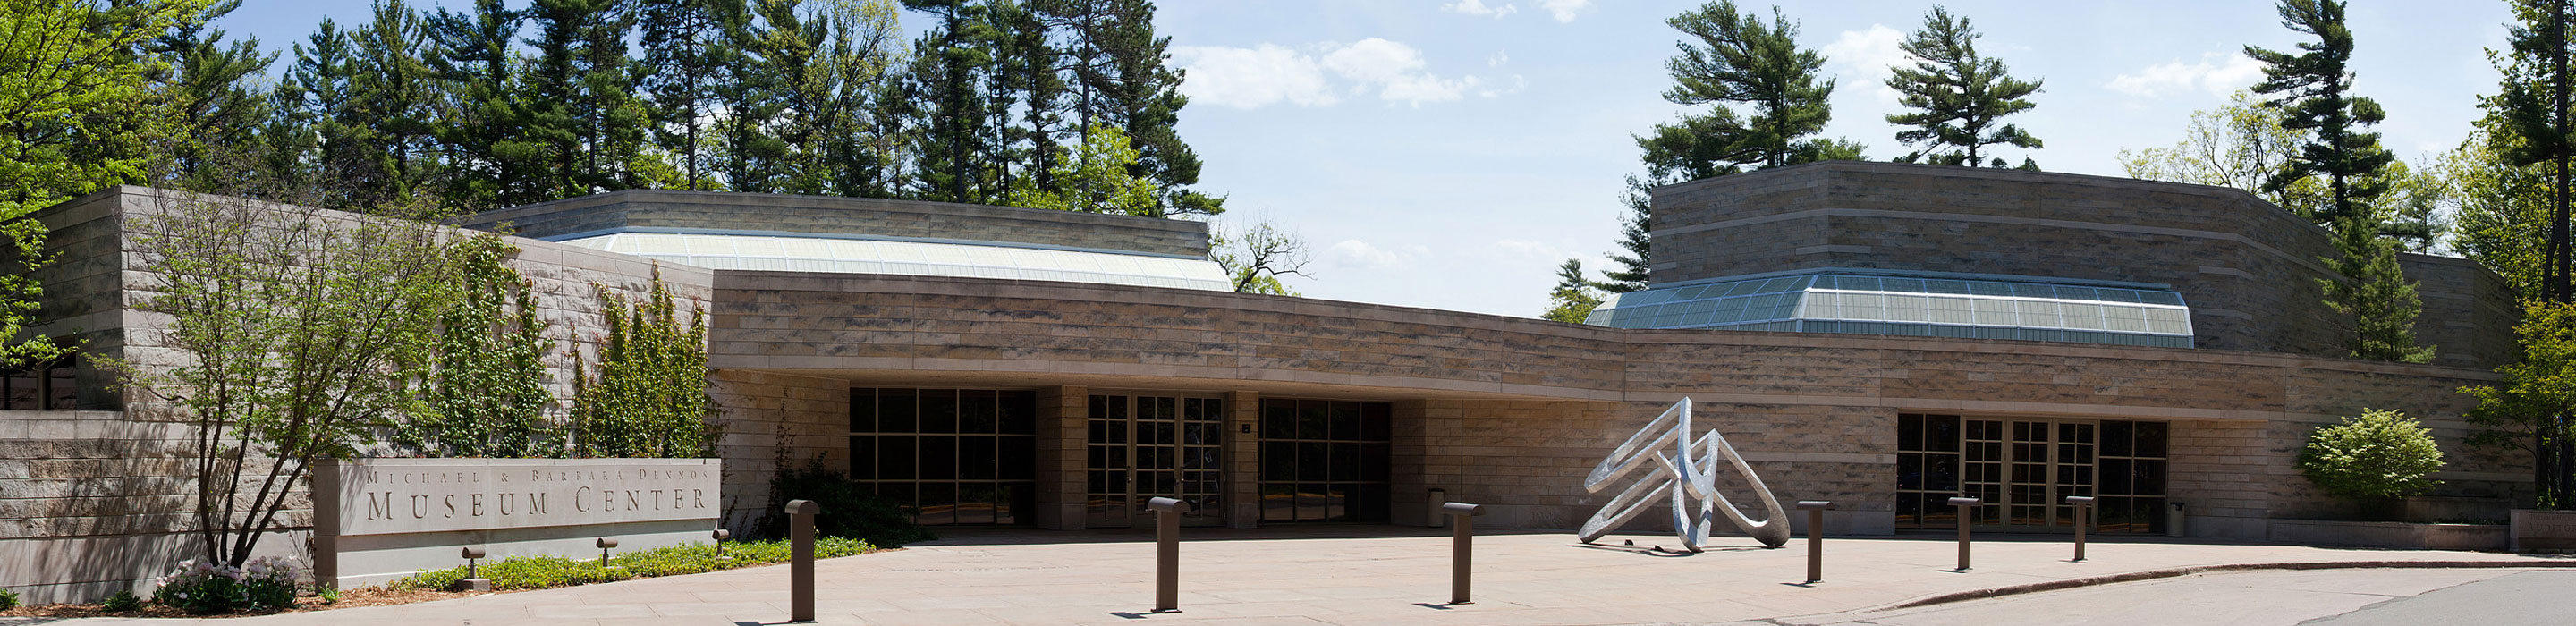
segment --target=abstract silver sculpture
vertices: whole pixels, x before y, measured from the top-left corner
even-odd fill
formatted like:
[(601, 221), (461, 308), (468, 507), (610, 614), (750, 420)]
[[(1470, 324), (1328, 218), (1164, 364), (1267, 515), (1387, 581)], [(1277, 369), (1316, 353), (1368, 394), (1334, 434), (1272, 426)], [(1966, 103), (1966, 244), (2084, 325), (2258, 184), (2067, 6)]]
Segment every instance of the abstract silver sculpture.
[[(1646, 474), (1610, 500), (1583, 525), (1577, 538), (1589, 544), (1652, 506), (1657, 492), (1668, 492), (1674, 530), (1687, 550), (1700, 553), (1718, 513), (1768, 547), (1778, 547), (1788, 542), (1787, 514), (1777, 499), (1720, 433), (1712, 430), (1692, 440), (1691, 400), (1684, 397), (1619, 446), (1592, 471), (1585, 481), (1586, 490), (1595, 493), (1644, 466)], [(1732, 463), (1760, 498), (1768, 515), (1762, 521), (1749, 520), (1717, 489), (1714, 478), (1719, 455)]]

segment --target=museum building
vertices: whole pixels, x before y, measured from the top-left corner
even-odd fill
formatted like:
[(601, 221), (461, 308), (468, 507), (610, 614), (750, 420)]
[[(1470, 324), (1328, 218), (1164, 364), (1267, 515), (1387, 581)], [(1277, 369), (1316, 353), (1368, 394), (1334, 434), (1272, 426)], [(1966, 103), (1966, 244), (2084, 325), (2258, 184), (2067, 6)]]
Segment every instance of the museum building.
[[(707, 315), (729, 518), (739, 525), (768, 506), (768, 478), (783, 464), (823, 463), (908, 506), (924, 524), (1120, 528), (1150, 524), (1142, 499), (1170, 495), (1198, 504), (1190, 523), (1242, 527), (1316, 523), (1425, 524), (1439, 499), (1483, 503), (1489, 527), (1574, 529), (1609, 497), (1582, 487), (1592, 466), (1671, 403), (1692, 398), (1700, 428), (1722, 431), (1782, 500), (1834, 500), (1828, 531), (1871, 535), (1960, 523), (1939, 501), (1958, 494), (1984, 498), (1969, 523), (1997, 530), (2068, 530), (2064, 495), (2101, 497), (2098, 532), (2161, 532), (2178, 504), (2188, 535), (2267, 540), (2271, 520), (2336, 514), (2344, 505), (2313, 491), (2291, 465), (2313, 427), (2370, 408), (2402, 409), (2432, 428), (2451, 460), (2426, 514), (2493, 518), (2530, 495), (2528, 465), (2507, 452), (2467, 447), (2463, 385), (2488, 383), (2513, 355), (2514, 300), (2500, 278), (2466, 260), (2409, 254), (2399, 260), (2424, 299), (2417, 337), (2439, 351), (2429, 365), (2343, 359), (2342, 331), (2317, 290), (2333, 248), (2325, 230), (2235, 189), (2092, 176), (1885, 163), (1827, 162), (1694, 181), (1655, 189), (1653, 288), (1611, 298), (1585, 324), (1232, 292), (1200, 222), (925, 202), (677, 191), (624, 191), (481, 213), (458, 226), (508, 232), (558, 339), (554, 383), (569, 388), (572, 350), (592, 350), (600, 290), (637, 292), (656, 276)], [(99, 552), (146, 555), (184, 542), (179, 469), (158, 451), (184, 436), (97, 371), (77, 362), (12, 377), (0, 439), (1, 578), (82, 558), (97, 562), (87, 582), (136, 578)], [(125, 186), (40, 211), (61, 260), (44, 271), (46, 333), (85, 338), (85, 351), (141, 363), (171, 363), (153, 328), (167, 321), (132, 308), (147, 281), (127, 241), (134, 218), (199, 196)], [(65, 581), (0, 580), (13, 588)]]

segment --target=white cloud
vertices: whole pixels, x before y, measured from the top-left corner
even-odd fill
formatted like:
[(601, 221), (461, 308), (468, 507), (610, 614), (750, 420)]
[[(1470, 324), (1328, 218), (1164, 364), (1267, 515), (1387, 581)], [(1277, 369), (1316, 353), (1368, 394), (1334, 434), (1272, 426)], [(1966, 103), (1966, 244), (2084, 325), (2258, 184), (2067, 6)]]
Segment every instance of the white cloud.
[(1324, 253), (1325, 258), (1336, 267), (1373, 271), (1408, 269), (1415, 265), (1422, 257), (1427, 256), (1427, 249), (1417, 246), (1410, 250), (1390, 251), (1356, 239), (1346, 239), (1327, 248)]
[(1518, 11), (1516, 5), (1506, 4), (1499, 7), (1488, 7), (1480, 0), (1459, 0), (1459, 1), (1443, 5), (1439, 8), (1444, 12), (1459, 13), (1472, 16), (1488, 16), (1498, 19), (1514, 14)]
[(1537, 0), (1536, 5), (1542, 9), (1549, 11), (1557, 22), (1568, 23), (1574, 21), (1580, 12), (1590, 9), (1592, 4), (1592, 0)]
[(1339, 93), (1374, 94), (1381, 100), (1418, 107), (1427, 103), (1459, 100), (1471, 92), (1488, 98), (1521, 90), (1526, 81), (1514, 75), (1511, 88), (1487, 88), (1487, 79), (1477, 76), (1444, 77), (1427, 71), (1428, 62), (1417, 48), (1377, 37), (1346, 44), (1326, 42), (1309, 46), (1303, 51), (1267, 43), (1253, 48), (1213, 47), (1176, 47), (1173, 52), (1174, 61), (1188, 72), (1182, 90), (1193, 99), (1246, 110), (1283, 102), (1304, 106), (1324, 106), (1339, 102)]
[(1910, 57), (1900, 48), (1905, 35), (1896, 29), (1880, 24), (1873, 24), (1867, 31), (1843, 31), (1835, 41), (1824, 46), (1820, 52), (1828, 58), (1828, 63), (1842, 68), (1838, 73), (1850, 78), (1844, 85), (1859, 83), (1877, 87), (1877, 94), (1881, 100), (1890, 104), (1897, 102), (1900, 94), (1884, 85), (1892, 67), (1910, 62)]
[(1499, 50), (1493, 55), (1487, 58), (1488, 67), (1499, 67), (1509, 62), (1509, 57), (1506, 50)]
[(2105, 86), (2117, 91), (2136, 96), (2151, 97), (2170, 92), (2185, 92), (2197, 90), (2224, 97), (2261, 79), (2263, 65), (2247, 56), (2235, 54), (2207, 53), (2197, 62), (2187, 64), (2179, 60), (2150, 66), (2134, 73), (2117, 76)]
[(1491, 98), (1516, 93), (1523, 90), (1527, 85), (1527, 81), (1524, 76), (1516, 74), (1510, 77), (1510, 87), (1491, 87), (1477, 91), (1480, 97)]
[(1251, 109), (1284, 101), (1303, 106), (1331, 105), (1337, 101), (1321, 69), (1309, 55), (1273, 44), (1265, 44), (1252, 48), (1180, 46), (1172, 49), (1173, 62), (1186, 70), (1187, 76), (1181, 87), (1194, 103), (1205, 103), (1243, 109)]

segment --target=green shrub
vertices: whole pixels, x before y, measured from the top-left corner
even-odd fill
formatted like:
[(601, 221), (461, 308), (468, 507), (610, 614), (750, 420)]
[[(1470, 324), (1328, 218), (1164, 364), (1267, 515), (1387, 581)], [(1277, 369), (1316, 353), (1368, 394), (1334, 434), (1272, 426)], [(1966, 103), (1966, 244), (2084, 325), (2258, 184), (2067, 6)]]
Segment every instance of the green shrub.
[(121, 590), (103, 601), (102, 608), (107, 611), (114, 612), (127, 612), (139, 610), (142, 606), (143, 601), (129, 590)]
[(2360, 500), (2374, 500), (2419, 495), (2440, 484), (2429, 477), (2444, 465), (2443, 456), (2429, 432), (2397, 410), (2367, 410), (2360, 416), (2314, 430), (2298, 459), (2297, 468), (2314, 484), (2331, 495)]
[[(712, 544), (691, 544), (634, 551), (611, 558), (612, 569), (602, 569), (597, 559), (571, 559), (560, 557), (512, 557), (484, 562), (479, 573), (498, 590), (538, 589), (640, 578), (698, 573), (788, 561), (791, 546), (785, 541), (750, 541), (728, 543), (724, 552), (731, 559), (718, 559)], [(465, 567), (420, 572), (388, 584), (393, 590), (444, 589), (465, 577)], [(816, 540), (816, 558), (829, 558), (859, 554), (875, 549), (865, 542), (850, 539), (826, 537)]]
[(19, 604), (20, 598), (15, 591), (4, 588), (0, 588), (0, 611), (6, 611), (14, 608)]
[(865, 485), (849, 479), (841, 472), (826, 468), (818, 456), (803, 467), (781, 470), (772, 480), (771, 507), (765, 512), (757, 534), (764, 537), (784, 537), (787, 532), (788, 515), (784, 514), (784, 504), (791, 500), (803, 499), (815, 502), (820, 509), (815, 521), (818, 536), (857, 539), (880, 547), (895, 547), (936, 537), (916, 522), (906, 508), (863, 491)]

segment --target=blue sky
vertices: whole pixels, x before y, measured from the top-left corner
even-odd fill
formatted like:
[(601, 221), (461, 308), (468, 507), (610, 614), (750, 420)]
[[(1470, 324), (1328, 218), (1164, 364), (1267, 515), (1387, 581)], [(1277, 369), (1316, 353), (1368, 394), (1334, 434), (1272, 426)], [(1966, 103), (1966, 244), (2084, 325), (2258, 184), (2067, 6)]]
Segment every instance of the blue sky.
[[(1287, 283), (1309, 297), (1524, 316), (1540, 312), (1557, 263), (1574, 256), (1601, 268), (1616, 236), (1621, 178), (1638, 170), (1632, 136), (1684, 110), (1659, 98), (1670, 82), (1663, 66), (1680, 34), (1662, 22), (1699, 2), (1595, 0), (1163, 0), (1156, 27), (1173, 40), (1175, 63), (1190, 69), (1181, 133), (1207, 162), (1201, 187), (1230, 197), (1227, 223), (1267, 219), (1301, 234), (1313, 249), (1312, 278), (1289, 277)], [(2216, 106), (2260, 74), (2237, 50), (2249, 44), (2284, 50), (2301, 39), (2280, 25), (2269, 1), (1943, 3), (1985, 33), (1979, 50), (2008, 63), (2016, 76), (2045, 81), (2035, 109), (2014, 119), (2047, 143), (2029, 155), (2050, 171), (2118, 176), (2117, 151), (2175, 143), (2190, 112)], [(2358, 91), (2387, 107), (2384, 142), (2407, 161), (2427, 160), (2459, 143), (2478, 111), (2475, 97), (2496, 90), (2484, 50), (2502, 47), (2510, 14), (2504, 2), (2359, 2), (2351, 8)], [(1828, 135), (1861, 141), (1881, 160), (1904, 152), (1883, 117), (1897, 108), (1880, 81), (1901, 56), (1895, 44), (1921, 22), (1930, 2), (1837, 0), (1781, 4), (1840, 80)], [(364, 3), (252, 0), (219, 25), (282, 50), (326, 15), (347, 23), (366, 20)], [(1768, 16), (1768, 4), (1743, 4)]]

